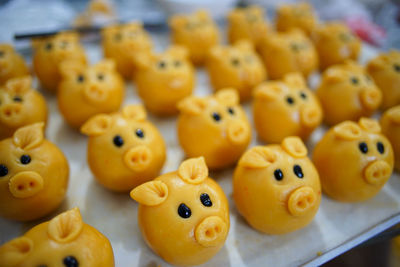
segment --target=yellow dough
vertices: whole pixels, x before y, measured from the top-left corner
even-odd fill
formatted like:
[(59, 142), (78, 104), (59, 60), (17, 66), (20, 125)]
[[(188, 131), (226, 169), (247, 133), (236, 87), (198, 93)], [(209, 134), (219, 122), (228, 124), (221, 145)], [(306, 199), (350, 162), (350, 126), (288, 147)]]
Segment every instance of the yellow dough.
[(4, 244), (0, 248), (0, 262), (2, 267), (33, 267), (52, 266), (75, 267), (114, 267), (114, 261), (113, 251), (110, 242), (106, 237), (93, 227), (83, 222), (80, 212), (78, 208), (77, 207), (60, 214), (49, 221), (40, 224), (32, 228), (22, 236), (14, 239)]
[(166, 145), (160, 133), (154, 125), (146, 119), (146, 113), (143, 107), (138, 105), (130, 105), (123, 108), (121, 112), (114, 113), (109, 115), (105, 114), (99, 114), (89, 119), (81, 128), (82, 133), (89, 136), (88, 148), (87, 152), (89, 165), (98, 182), (107, 188), (114, 191), (127, 192), (135, 187), (156, 177), (163, 165), (166, 157)]
[(207, 59), (206, 65), (211, 84), (216, 91), (227, 87), (231, 87), (237, 90), (240, 96), (240, 101), (248, 100), (251, 96), (253, 88), (265, 80), (266, 80), (267, 76), (265, 69), (261, 60), (257, 54), (251, 42), (245, 40), (241, 40), (230, 46), (216, 46), (211, 49)]
[(323, 114), (319, 101), (311, 90), (307, 87), (305, 79), (300, 73), (292, 73), (286, 74), (282, 80), (262, 83), (255, 89), (253, 105), (253, 115), (256, 129), (259, 137), (264, 141), (268, 143), (280, 143), (285, 137), (292, 136), (298, 136), (305, 141), (309, 136), (321, 123)]
[(219, 34), (217, 26), (209, 15), (207, 11), (203, 10), (201, 10), (189, 15), (176, 15), (171, 17), (168, 22), (171, 29), (171, 35), (172, 43), (186, 47), (189, 53), (190, 59), (195, 65), (202, 65), (206, 58), (207, 54), (212, 47), (218, 44), (219, 40)]
[(178, 118), (177, 127), (178, 138), (181, 146), (188, 157), (195, 157), (204, 156), (207, 166), (212, 169), (221, 169), (232, 165), (236, 162), (247, 147), (251, 139), (251, 130), (249, 122), (244, 111), (240, 105), (237, 93), (232, 89), (225, 89), (219, 91), (213, 95), (205, 97), (190, 96), (179, 103), (180, 114)]
[(63, 32), (56, 35), (33, 40), (34, 55), (33, 56), (33, 65), (35, 73), (40, 81), (41, 85), (47, 90), (51, 92), (56, 92), (59, 83), (61, 79), (61, 75), (59, 69), (61, 62), (67, 60), (80, 62), (78, 63), (86, 64), (86, 58), (84, 50), (80, 44), (78, 34), (73, 32)]
[(342, 63), (348, 59), (357, 60), (358, 58), (361, 47), (361, 42), (359, 38), (352, 33), (348, 27), (344, 24), (337, 22), (331, 22), (317, 26), (315, 30), (312, 34), (312, 39), (315, 45), (319, 58), (320, 68), (323, 70), (332, 65)]
[(22, 77), (9, 79), (3, 87), (0, 87), (0, 140), (10, 137), (19, 128), (23, 126), (37, 122), (47, 122), (47, 108), (45, 100), (42, 95), (31, 87), (32, 79), (28, 76)]
[(383, 96), (381, 108), (385, 110), (396, 105), (400, 105), (400, 51), (393, 50), (387, 53), (383, 53), (378, 56), (370, 61), (367, 65), (367, 71), (381, 91)]
[(248, 150), (241, 158), (234, 172), (233, 187), (233, 196), (236, 206), (240, 213), (252, 227), (264, 233), (271, 234), (285, 234), (302, 228), (306, 226), (311, 222), (318, 210), (321, 198), (321, 188), (318, 173), (310, 159), (307, 156), (307, 149), (299, 137), (288, 137), (283, 140), (281, 145), (256, 146)]
[(116, 70), (114, 61), (109, 59), (105, 59), (92, 66), (87, 66), (74, 61), (66, 61), (61, 64), (60, 69), (62, 77), (59, 87), (57, 96), (59, 109), (64, 118), (69, 125), (75, 128), (79, 127), (92, 116), (101, 113), (108, 113), (116, 111), (119, 109), (125, 95), (124, 82), (121, 76)]
[(276, 27), (278, 31), (288, 31), (293, 29), (298, 28), (304, 31), (308, 36), (312, 33), (315, 28), (317, 24), (317, 18), (315, 12), (313, 8), (310, 4), (305, 2), (295, 4), (281, 5), (277, 10)]
[(13, 220), (24, 221), (37, 219), (46, 215), (58, 207), (64, 198), (67, 189), (69, 169), (67, 160), (59, 148), (44, 138), (43, 127), (45, 123), (41, 122), (22, 127), (17, 130), (12, 137), (0, 141), (0, 216)]
[(164, 116), (177, 114), (178, 110), (176, 106), (179, 101), (192, 94), (195, 84), (195, 72), (193, 67), (188, 58), (187, 50), (184, 47), (175, 45), (170, 47), (162, 53), (155, 54), (155, 53), (142, 54), (136, 57), (135, 61), (137, 68), (134, 77), (139, 95), (147, 109), (151, 112), (157, 115)]
[(262, 37), (267, 35), (270, 30), (269, 24), (264, 15), (264, 11), (261, 7), (255, 6), (251, 6), (243, 8), (237, 8), (231, 11), (228, 15), (228, 20), (229, 24), (228, 29), (228, 41), (232, 44), (242, 39), (250, 40), (256, 48), (260, 42)]
[(185, 161), (180, 165), (178, 170), (159, 176), (153, 181), (142, 184), (131, 191), (131, 197), (139, 203), (138, 214), (138, 220), (142, 235), (149, 247), (166, 261), (174, 265), (198, 265), (206, 262), (216, 254), (223, 246), (229, 231), (229, 216), (228, 201), (221, 187), (212, 179), (208, 177), (208, 169), (203, 158), (193, 158)]
[(135, 70), (132, 58), (143, 53), (148, 53), (152, 50), (153, 44), (150, 35), (145, 30), (141, 22), (132, 22), (134, 23), (107, 26), (102, 31), (102, 45), (104, 56), (112, 59), (116, 62), (116, 66), (118, 71), (124, 78), (129, 79), (131, 78)]
[(0, 43), (0, 86), (5, 84), (6, 81), (12, 78), (23, 77), (21, 76), (29, 75), (29, 70), (22, 56), (15, 51), (12, 45), (3, 43)]
[(395, 169), (400, 172), (400, 104), (387, 110), (382, 116), (380, 121), (382, 129), (382, 133), (388, 138), (392, 146), (394, 152), (395, 164)]
[(301, 31), (297, 29), (296, 29), (283, 33), (272, 33), (262, 39), (259, 47), (259, 51), (268, 73), (270, 79), (280, 79), (286, 74), (292, 72), (301, 72), (306, 77), (312, 72), (318, 69), (318, 56), (313, 44), (309, 38)]
[(366, 118), (361, 118), (358, 123), (350, 121), (346, 121), (332, 127), (323, 137), (316, 146), (313, 153), (313, 160), (320, 175), (323, 190), (326, 194), (335, 199), (340, 201), (349, 202), (363, 201), (373, 197), (378, 193), (390, 177), (393, 170), (393, 151), (391, 145), (386, 137), (381, 134), (381, 130), (378, 121)]
[(325, 70), (322, 76), (322, 80), (316, 93), (322, 105), (324, 113), (324, 118), (326, 123), (333, 125), (346, 120), (351, 120), (355, 121), (364, 116), (371, 116), (381, 103), (382, 97), (382, 93), (376, 86), (373, 81), (368, 75), (362, 66), (352, 61), (347, 61), (342, 64), (335, 65)]

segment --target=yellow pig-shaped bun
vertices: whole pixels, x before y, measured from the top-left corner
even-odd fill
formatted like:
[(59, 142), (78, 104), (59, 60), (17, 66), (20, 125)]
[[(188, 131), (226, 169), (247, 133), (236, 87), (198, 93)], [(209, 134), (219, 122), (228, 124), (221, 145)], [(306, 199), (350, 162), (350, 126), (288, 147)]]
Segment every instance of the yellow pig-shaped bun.
[(230, 43), (234, 43), (242, 39), (250, 40), (256, 48), (257, 47), (262, 37), (267, 35), (270, 27), (264, 15), (264, 11), (261, 7), (255, 6), (248, 6), (250, 7), (238, 8), (231, 11), (228, 15), (228, 20), (229, 24), (228, 29), (228, 39)]
[(282, 80), (262, 83), (255, 89), (253, 107), (253, 115), (256, 129), (259, 137), (264, 141), (268, 143), (280, 143), (285, 137), (292, 136), (298, 136), (305, 141), (309, 136), (322, 122), (322, 109), (318, 99), (307, 86), (303, 76), (299, 73), (286, 74)]
[(315, 45), (319, 58), (320, 68), (323, 70), (332, 65), (342, 63), (348, 59), (357, 60), (361, 47), (361, 42), (359, 38), (354, 35), (346, 25), (338, 22), (332, 22), (317, 26), (315, 30), (312, 34), (312, 39)]
[(24, 76), (29, 74), (29, 70), (22, 56), (16, 52), (11, 44), (0, 43), (0, 86), (4, 84), (8, 79)]
[(60, 63), (66, 60), (80, 62), (78, 63), (86, 64), (86, 58), (84, 50), (80, 44), (78, 34), (73, 32), (63, 32), (52, 36), (34, 40), (33, 43), (34, 52), (33, 59), (33, 65), (35, 73), (40, 81), (41, 85), (47, 90), (51, 92), (56, 92), (59, 83), (61, 79), (61, 75), (59, 69)]
[(277, 10), (276, 25), (277, 31), (288, 31), (295, 28), (298, 28), (304, 31), (307, 35), (311, 34), (316, 26), (317, 22), (317, 18), (315, 12), (313, 8), (310, 4), (305, 2), (295, 4), (281, 5)]
[(242, 101), (250, 99), (253, 88), (265, 80), (266, 80), (267, 76), (265, 69), (261, 60), (254, 49), (252, 43), (246, 40), (241, 40), (230, 46), (216, 46), (211, 49), (207, 59), (206, 67), (209, 75), (211, 84), (216, 91), (227, 87), (231, 87), (237, 90)]
[(80, 212), (78, 208), (77, 207), (60, 214), (49, 221), (40, 224), (32, 228), (22, 236), (11, 240), (0, 247), (0, 262), (2, 267), (37, 267), (52, 266), (75, 267), (114, 267), (114, 261), (113, 251), (110, 242), (106, 237), (93, 227), (83, 222)]
[(47, 108), (45, 100), (42, 95), (31, 87), (32, 79), (28, 76), (25, 77), (13, 78), (7, 81), (3, 88), (0, 85), (0, 140), (10, 137), (19, 128), (23, 126), (37, 122), (47, 122)]
[(212, 179), (208, 177), (208, 169), (203, 158), (192, 158), (183, 162), (176, 171), (159, 176), (153, 181), (142, 184), (130, 192), (131, 197), (139, 203), (138, 214), (138, 220), (142, 235), (149, 247), (166, 261), (174, 265), (198, 265), (206, 262), (216, 254), (224, 245), (230, 227), (228, 201), (221, 187)]
[(316, 146), (313, 153), (313, 161), (319, 173), (324, 193), (337, 200), (347, 202), (363, 201), (373, 197), (378, 193), (390, 177), (393, 169), (393, 151), (390, 143), (386, 137), (381, 134), (381, 130), (378, 121), (366, 118), (361, 118), (358, 123), (351, 121), (346, 121), (336, 125), (326, 132), (323, 137)]
[(177, 127), (178, 138), (181, 146), (188, 157), (193, 157), (204, 156), (207, 166), (212, 169), (221, 169), (234, 164), (240, 157), (247, 147), (251, 139), (251, 130), (249, 122), (244, 111), (240, 105), (237, 93), (232, 89), (219, 90), (215, 95), (204, 97), (191, 96), (179, 103), (180, 114), (178, 118)]
[(395, 169), (400, 172), (400, 104), (387, 110), (382, 116), (380, 122), (382, 129), (382, 133), (387, 137), (391, 144), (394, 152), (395, 164)]
[(373, 81), (362, 66), (352, 61), (346, 61), (345, 63), (332, 66), (325, 71), (322, 76), (322, 80), (316, 92), (316, 94), (322, 105), (324, 113), (324, 118), (326, 123), (333, 125), (346, 120), (351, 120), (355, 121), (364, 116), (371, 116), (381, 103), (382, 99), (382, 93), (376, 86)]
[(318, 68), (318, 56), (313, 44), (309, 38), (301, 31), (296, 29), (283, 33), (272, 33), (262, 38), (259, 48), (260, 54), (268, 73), (270, 79), (280, 79), (286, 74), (292, 72), (301, 72), (306, 77)]
[(219, 34), (217, 26), (213, 21), (207, 11), (203, 10), (201, 10), (189, 15), (176, 15), (171, 17), (168, 22), (171, 29), (171, 38), (173, 43), (179, 45), (186, 47), (188, 49), (190, 60), (196, 65), (202, 65), (206, 58), (208, 51), (214, 46), (218, 44), (219, 38)]
[(135, 59), (137, 70), (134, 77), (139, 95), (147, 109), (154, 114), (162, 116), (178, 114), (177, 103), (184, 98), (192, 94), (195, 83), (195, 72), (193, 67), (188, 58), (187, 50), (184, 47), (175, 45), (170, 47), (162, 53), (154, 53), (142, 54)]
[(87, 66), (74, 61), (65, 61), (60, 66), (62, 77), (59, 87), (57, 96), (59, 109), (64, 118), (69, 125), (74, 128), (78, 128), (90, 117), (100, 113), (108, 113), (116, 111), (119, 109), (124, 97), (124, 82), (122, 78), (115, 68), (115, 64), (113, 60), (108, 59), (100, 61), (96, 64), (91, 66)]
[(400, 51), (393, 50), (387, 53), (383, 53), (378, 56), (370, 61), (367, 66), (367, 71), (381, 91), (383, 96), (381, 108), (385, 110), (396, 105), (400, 105)]
[(145, 30), (141, 22), (132, 22), (132, 23), (117, 25), (106, 26), (102, 31), (102, 45), (104, 56), (112, 59), (116, 62), (116, 66), (118, 71), (124, 78), (129, 79), (131, 78), (134, 72), (134, 65), (131, 58), (139, 54), (148, 53), (152, 50), (153, 44), (150, 35)]
[(82, 133), (89, 136), (87, 154), (89, 166), (98, 182), (110, 190), (122, 192), (127, 192), (135, 187), (156, 177), (163, 165), (166, 157), (166, 146), (160, 133), (154, 125), (146, 119), (146, 113), (143, 107), (138, 105), (130, 105), (123, 108), (121, 112), (114, 113), (109, 115), (103, 114), (96, 115), (88, 120), (81, 128)]
[(321, 188), (318, 173), (310, 159), (307, 156), (307, 150), (300, 138), (296, 137), (288, 137), (283, 140), (281, 145), (256, 146), (248, 150), (241, 158), (234, 172), (233, 187), (233, 196), (236, 206), (240, 213), (252, 227), (263, 233), (270, 234), (285, 234), (303, 228), (311, 222), (318, 210), (321, 198)]
[(58, 207), (64, 198), (67, 188), (69, 172), (68, 162), (59, 148), (44, 138), (43, 127), (45, 123), (41, 122), (22, 127), (17, 130), (12, 137), (0, 141), (0, 216), (13, 220), (24, 221), (33, 220), (45, 216)]

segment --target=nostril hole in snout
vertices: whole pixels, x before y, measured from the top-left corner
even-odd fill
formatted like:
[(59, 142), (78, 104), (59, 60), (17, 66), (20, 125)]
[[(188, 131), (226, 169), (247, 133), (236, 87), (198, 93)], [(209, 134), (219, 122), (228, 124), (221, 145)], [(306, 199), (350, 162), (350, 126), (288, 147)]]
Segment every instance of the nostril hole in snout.
[(215, 227), (215, 232), (218, 233), (222, 232), (221, 231), (221, 228), (218, 226)]
[(30, 182), (29, 185), (31, 187), (33, 187), (35, 185), (34, 182)]
[(212, 235), (213, 235), (211, 230), (207, 230), (205, 234), (207, 237), (212, 237)]
[(17, 188), (20, 192), (21, 191), (25, 189), (26, 188), (22, 185), (18, 185)]

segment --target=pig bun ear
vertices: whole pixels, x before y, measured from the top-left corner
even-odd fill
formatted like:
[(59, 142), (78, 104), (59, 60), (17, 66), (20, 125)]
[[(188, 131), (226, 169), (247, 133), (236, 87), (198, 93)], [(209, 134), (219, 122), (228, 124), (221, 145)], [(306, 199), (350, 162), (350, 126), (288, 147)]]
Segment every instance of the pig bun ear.
[(174, 30), (176, 30), (182, 28), (186, 24), (187, 18), (185, 16), (179, 15), (174, 15), (176, 16), (172, 16), (168, 21), (169, 26)]
[(282, 147), (287, 153), (293, 157), (298, 158), (302, 158), (306, 157), (308, 152), (306, 147), (303, 142), (299, 137), (295, 136), (291, 137), (286, 137), (282, 142)]
[(44, 138), (43, 127), (44, 129), (44, 123), (42, 122), (38, 122), (40, 123), (36, 123), (22, 127), (15, 131), (14, 136), (13, 134), (12, 140), (15, 146), (21, 148), (25, 150), (29, 150), (38, 146), (43, 142)]
[(108, 38), (110, 39), (114, 37), (113, 35), (119, 32), (121, 26), (117, 24), (113, 24), (105, 27), (101, 30), (101, 34), (103, 38)]
[(110, 116), (105, 114), (100, 114), (92, 117), (86, 121), (80, 129), (80, 132), (88, 136), (98, 136), (103, 134), (110, 128), (112, 120)]
[(113, 59), (104, 59), (95, 64), (94, 66), (99, 69), (104, 71), (109, 72), (114, 71), (116, 67), (115, 62)]
[(146, 119), (147, 116), (145, 108), (141, 105), (127, 105), (129, 106), (125, 106), (122, 110), (122, 115), (125, 119), (132, 120), (142, 121)]
[(215, 94), (217, 101), (221, 103), (229, 106), (229, 105), (233, 106), (239, 104), (239, 96), (236, 90), (232, 88), (223, 88), (225, 89), (218, 90)]
[(290, 73), (284, 76), (284, 81), (292, 86), (297, 88), (301, 88), (306, 87), (306, 82), (302, 74), (298, 72), (294, 72), (296, 73)]
[(203, 9), (200, 9), (196, 11), (195, 14), (197, 17), (203, 20), (207, 20), (211, 19), (211, 18), (207, 10)]
[(357, 123), (350, 121), (345, 121), (333, 127), (333, 131), (336, 137), (341, 139), (350, 141), (355, 140), (361, 137), (361, 129)]
[(368, 132), (377, 134), (381, 132), (381, 128), (380, 125), (377, 120), (372, 119), (368, 118), (362, 117), (359, 121), (358, 123), (362, 129)]
[(178, 58), (183, 59), (187, 59), (189, 55), (188, 51), (184, 46), (176, 45), (172, 45), (166, 52)]
[(47, 231), (49, 238), (58, 243), (68, 243), (76, 239), (80, 234), (83, 228), (83, 223), (81, 215), (79, 209), (76, 207), (72, 209), (60, 214), (49, 221)]
[(241, 166), (245, 168), (252, 169), (256, 169), (265, 168), (277, 160), (277, 156), (273, 150), (265, 146), (255, 146), (244, 153), (242, 157), (240, 159), (237, 166)]
[(129, 55), (132, 61), (135, 68), (144, 70), (148, 69), (151, 65), (154, 59), (155, 59), (155, 55), (151, 52), (142, 52), (140, 53), (141, 54), (133, 53), (130, 55)]
[(6, 83), (5, 88), (6, 91), (10, 93), (19, 95), (20, 94), (24, 94), (30, 90), (31, 89), (32, 79), (30, 76), (26, 76), (22, 77), (14, 78), (8, 80)]
[(252, 43), (248, 40), (242, 39), (236, 42), (235, 42), (234, 46), (238, 48), (239, 50), (247, 52), (252, 52), (254, 51), (254, 47)]
[(72, 77), (74, 77), (85, 72), (86, 66), (86, 65), (79, 61), (71, 60), (65, 60), (60, 63), (59, 69), (60, 73), (63, 78)]
[(242, 8), (236, 8), (234, 9), (228, 14), (227, 18), (230, 23), (233, 23), (240, 19), (242, 16), (243, 18), (243, 13)]
[(154, 206), (158, 205), (162, 203), (167, 199), (168, 195), (168, 188), (166, 184), (164, 182), (160, 181), (151, 181), (142, 184), (133, 189), (130, 193), (131, 198), (141, 204), (147, 206)]
[(201, 98), (193, 96), (189, 96), (180, 101), (177, 105), (177, 107), (180, 111), (180, 112), (189, 114), (193, 115), (197, 115), (201, 113), (206, 107), (207, 105), (207, 101), (205, 98)]
[(387, 111), (387, 115), (391, 122), (397, 125), (400, 125), (400, 106), (397, 106), (392, 108)]
[(181, 179), (188, 183), (193, 184), (199, 184), (203, 182), (208, 176), (208, 168), (205, 162), (204, 157), (200, 157), (198, 158), (193, 158), (186, 160), (182, 162), (178, 169), (178, 174)]
[(342, 77), (345, 77), (343, 71), (338, 66), (334, 66), (329, 68), (323, 73), (323, 81), (324, 81), (331, 84), (341, 82), (344, 78)]
[(1, 266), (8, 267), (12, 267), (19, 266), (23, 261), (31, 252), (33, 249), (33, 244), (32, 240), (24, 236), (14, 239), (4, 244), (0, 248), (0, 260)]
[(207, 55), (207, 59), (219, 59), (224, 58), (224, 57), (226, 53), (226, 48), (222, 46), (218, 45), (214, 46), (209, 50), (209, 51)]
[(379, 71), (384, 69), (386, 65), (389, 60), (388, 55), (383, 54), (369, 61), (366, 67), (368, 73), (372, 73), (376, 71)]
[(279, 96), (284, 92), (283, 87), (284, 85), (280, 82), (264, 82), (254, 88), (254, 97), (257, 98), (269, 101), (273, 101), (279, 98)]

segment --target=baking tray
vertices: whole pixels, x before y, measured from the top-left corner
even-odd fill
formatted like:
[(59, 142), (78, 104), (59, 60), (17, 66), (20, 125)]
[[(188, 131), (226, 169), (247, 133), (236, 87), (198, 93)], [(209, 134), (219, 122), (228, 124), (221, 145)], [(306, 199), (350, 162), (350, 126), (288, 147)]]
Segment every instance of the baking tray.
[[(314, 220), (307, 227), (292, 233), (274, 236), (262, 234), (251, 228), (237, 212), (232, 197), (232, 178), (233, 168), (209, 174), (221, 185), (229, 200), (231, 228), (225, 245), (217, 255), (203, 266), (291, 266), (304, 265), (313, 266), (321, 264), (348, 250), (400, 221), (400, 175), (396, 172), (376, 197), (363, 203), (351, 204), (339, 203), (323, 195), (319, 211)], [(49, 108), (49, 123), (46, 133), (48, 139), (56, 144), (62, 149), (69, 161), (70, 169), (70, 181), (66, 199), (58, 209), (47, 217), (28, 223), (21, 223), (0, 219), (0, 240), (1, 244), (22, 234), (38, 223), (48, 220), (59, 213), (75, 206), (79, 207), (85, 222), (95, 227), (108, 237), (112, 244), (117, 267), (134, 266), (170, 266), (150, 250), (144, 242), (137, 224), (137, 203), (126, 194), (113, 193), (100, 186), (94, 179), (87, 165), (86, 156), (87, 138), (69, 127), (63, 120), (58, 110), (55, 96), (42, 91), (46, 98)], [(149, 118), (160, 130), (168, 146), (167, 159), (162, 173), (176, 170), (185, 156), (178, 143), (176, 135), (176, 117), (166, 118), (158, 118), (149, 114)], [(197, 69), (197, 84), (194, 95), (206, 95), (212, 93), (206, 72), (202, 69)], [(99, 42), (85, 43), (85, 49), (92, 64), (103, 58)], [(158, 51), (168, 46), (169, 40), (166, 32), (151, 33)], [(134, 85), (129, 81), (126, 86), (126, 98), (124, 104), (140, 103)], [(364, 63), (376, 55), (377, 51), (364, 44), (360, 61)], [(307, 145), (310, 151), (323, 134), (326, 128), (321, 126), (311, 137)], [(311, 87), (318, 85), (319, 75), (313, 75), (310, 80)], [(244, 108), (251, 119), (251, 103), (245, 103)], [(254, 130), (253, 139), (250, 147), (262, 143), (257, 140)]]

